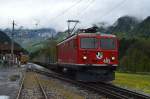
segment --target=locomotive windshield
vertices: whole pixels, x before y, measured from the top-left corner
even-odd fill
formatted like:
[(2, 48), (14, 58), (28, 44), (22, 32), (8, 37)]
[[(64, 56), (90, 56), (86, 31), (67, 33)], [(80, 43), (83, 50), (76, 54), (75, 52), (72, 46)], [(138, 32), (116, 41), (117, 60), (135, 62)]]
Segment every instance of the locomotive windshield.
[(80, 42), (80, 47), (86, 49), (94, 49), (98, 47), (97, 44), (97, 39), (95, 38), (81, 38), (81, 42), (80, 40), (81, 44)]
[(112, 38), (101, 38), (100, 41), (100, 45), (101, 49), (107, 50), (111, 50), (115, 49), (116, 45), (115, 42), (116, 40)]

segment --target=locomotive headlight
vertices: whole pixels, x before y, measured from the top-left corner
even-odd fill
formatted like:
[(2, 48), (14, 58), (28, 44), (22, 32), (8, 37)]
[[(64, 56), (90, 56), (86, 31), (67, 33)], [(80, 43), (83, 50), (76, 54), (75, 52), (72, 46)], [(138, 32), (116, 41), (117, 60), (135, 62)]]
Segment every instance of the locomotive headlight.
[(112, 60), (116, 60), (115, 59), (114, 55), (113, 57), (111, 57)]
[(86, 60), (88, 58), (85, 56), (83, 56), (83, 59)]

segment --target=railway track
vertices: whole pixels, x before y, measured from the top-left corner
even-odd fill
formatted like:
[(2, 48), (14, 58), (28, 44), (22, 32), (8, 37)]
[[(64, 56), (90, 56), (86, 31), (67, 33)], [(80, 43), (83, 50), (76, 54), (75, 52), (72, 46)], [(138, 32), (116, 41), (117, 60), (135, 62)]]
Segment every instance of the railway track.
[(23, 78), (18, 92), (16, 99), (48, 99), (48, 98), (44, 89), (39, 79), (38, 78), (37, 74), (32, 72), (27, 73), (29, 72), (27, 72)]
[(47, 73), (42, 71), (43, 72), (40, 71), (36, 71), (39, 73), (41, 73), (45, 75), (59, 79), (65, 81), (76, 85), (80, 87), (85, 88), (88, 90), (93, 91), (101, 95), (103, 95), (101, 96), (105, 98), (103, 99), (107, 98), (105, 99), (130, 99), (124, 95), (119, 94), (114, 92), (109, 89), (101, 88), (100, 87), (98, 88), (94, 86), (92, 86), (86, 83), (76, 81), (69, 79), (65, 77), (62, 77), (62, 75), (55, 73), (56, 74), (51, 73)]
[(98, 87), (103, 87), (107, 89), (109, 89), (113, 91), (126, 96), (130, 99), (150, 99), (150, 96), (144, 95), (140, 93), (139, 93), (129, 90), (119, 87), (116, 86), (111, 84), (101, 83), (95, 83), (97, 84), (92, 84), (90, 85), (100, 88)]
[(83, 87), (87, 89), (95, 92), (99, 94), (108, 99), (150, 99), (150, 96), (148, 96), (135, 92), (125, 89), (109, 84), (101, 83), (86, 83), (80, 82), (73, 80), (69, 79), (65, 77), (60, 74), (56, 73), (50, 73), (42, 71), (36, 70), (36, 72), (41, 73), (45, 75), (59, 79), (73, 84), (77, 85), (81, 87)]
[(110, 84), (100, 83), (96, 84), (89, 84), (90, 86), (94, 86), (95, 87), (103, 90), (107, 90), (107, 92), (109, 92), (114, 93), (119, 95), (117, 96), (126, 96), (123, 98), (128, 99), (150, 99), (150, 96), (142, 95), (144, 94), (136, 93), (136, 92), (121, 88)]

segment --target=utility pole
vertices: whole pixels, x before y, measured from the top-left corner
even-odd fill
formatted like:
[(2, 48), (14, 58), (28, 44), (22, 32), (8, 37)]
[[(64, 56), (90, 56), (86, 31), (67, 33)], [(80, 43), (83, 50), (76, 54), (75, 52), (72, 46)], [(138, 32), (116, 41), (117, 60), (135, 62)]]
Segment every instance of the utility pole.
[(53, 31), (51, 34), (51, 38), (53, 41), (54, 36), (53, 38)]
[[(68, 37), (71, 35), (75, 28), (78, 22), (79, 24), (79, 21), (77, 20), (69, 20), (67, 21), (68, 23)], [(70, 28), (70, 23), (75, 23), (74, 27), (73, 27), (71, 31)]]
[(14, 19), (12, 25), (12, 29), (11, 38), (12, 36), (11, 43), (11, 57), (13, 65), (14, 65), (14, 28), (15, 24)]

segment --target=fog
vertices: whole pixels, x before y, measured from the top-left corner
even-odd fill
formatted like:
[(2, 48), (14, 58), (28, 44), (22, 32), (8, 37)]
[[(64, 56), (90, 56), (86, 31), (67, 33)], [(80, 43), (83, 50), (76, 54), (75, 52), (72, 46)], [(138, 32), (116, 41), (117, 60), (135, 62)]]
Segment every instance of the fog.
[(110, 24), (114, 23), (117, 19), (118, 18), (125, 15), (129, 15), (137, 17), (140, 19), (143, 19), (150, 15), (150, 0), (0, 0), (0, 28), (6, 28), (11, 27), (12, 20), (15, 20), (16, 24), (16, 28), (18, 28), (23, 25), (23, 28), (47, 28), (51, 27), (56, 29), (59, 30), (63, 30), (67, 28), (66, 20), (71, 19), (76, 19), (80, 21), (80, 23), (77, 27), (88, 27), (92, 25), (93, 24), (97, 24), (100, 22), (105, 22), (109, 24)]

